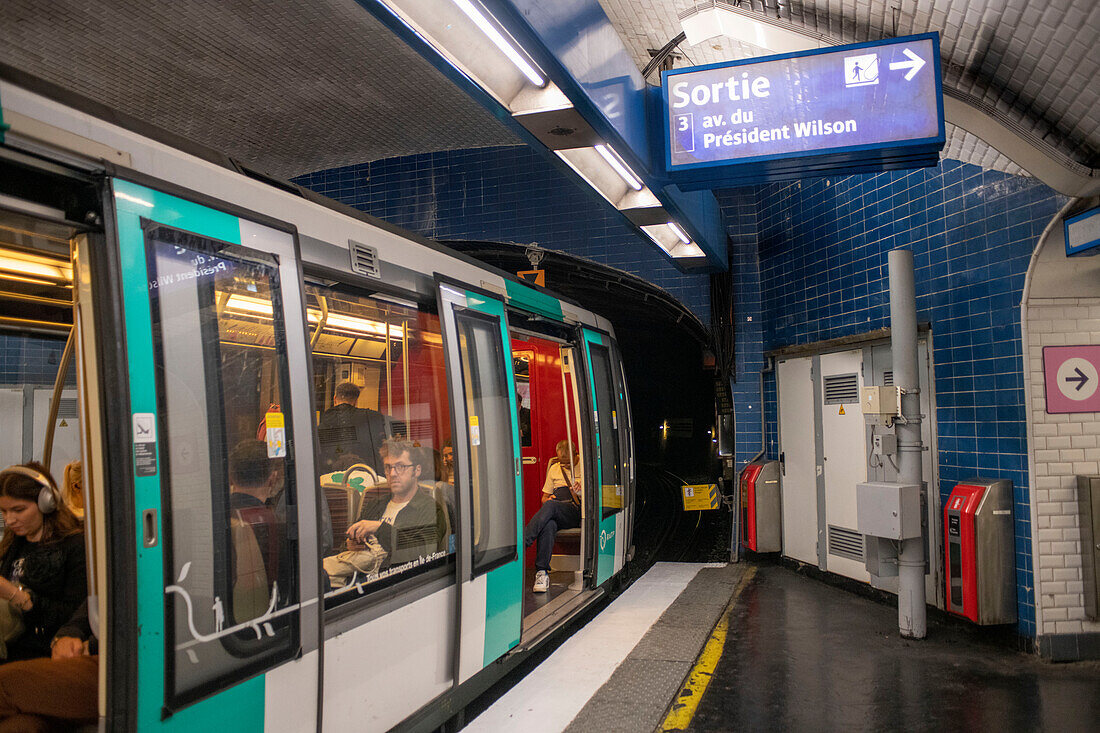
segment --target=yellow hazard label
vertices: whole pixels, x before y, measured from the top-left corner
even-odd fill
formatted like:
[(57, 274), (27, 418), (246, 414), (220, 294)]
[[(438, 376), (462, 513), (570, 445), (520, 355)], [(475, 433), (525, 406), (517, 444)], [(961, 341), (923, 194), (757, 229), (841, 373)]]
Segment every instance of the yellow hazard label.
[(839, 409), (839, 415), (844, 415), (846, 414), (844, 408), (842, 404)]
[(717, 484), (706, 484), (702, 485), (682, 485), (683, 506), (685, 511), (709, 510), (718, 508), (721, 502)]
[(285, 419), (283, 413), (279, 412), (269, 412), (265, 414), (265, 425), (268, 429), (285, 427)]

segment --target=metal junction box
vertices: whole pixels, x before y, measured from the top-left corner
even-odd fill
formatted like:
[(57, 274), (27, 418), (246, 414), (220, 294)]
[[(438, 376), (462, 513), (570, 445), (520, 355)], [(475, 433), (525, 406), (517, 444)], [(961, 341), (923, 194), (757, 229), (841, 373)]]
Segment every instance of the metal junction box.
[(1092, 620), (1100, 620), (1100, 476), (1077, 476), (1077, 483), (1082, 549), (1082, 563), (1085, 609), (1087, 617)]
[(860, 533), (871, 536), (897, 540), (916, 538), (921, 537), (921, 515), (920, 484), (912, 484), (881, 482), (857, 483), (857, 526)]
[(979, 624), (1008, 624), (1017, 621), (1012, 481), (975, 478), (957, 484), (952, 491), (944, 508), (947, 610)]
[(742, 470), (740, 478), (742, 537), (742, 545), (749, 550), (760, 553), (779, 552), (782, 548), (779, 465), (778, 461), (758, 461), (749, 464)]
[(864, 415), (896, 416), (901, 414), (900, 388), (896, 386), (864, 386), (861, 391), (861, 410)]

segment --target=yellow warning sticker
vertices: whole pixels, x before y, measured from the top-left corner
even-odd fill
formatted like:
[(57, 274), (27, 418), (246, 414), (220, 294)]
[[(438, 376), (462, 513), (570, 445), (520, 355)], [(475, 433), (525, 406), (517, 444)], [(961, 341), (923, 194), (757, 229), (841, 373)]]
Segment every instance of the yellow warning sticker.
[(707, 484), (703, 485), (682, 485), (683, 506), (685, 511), (709, 510), (718, 508), (721, 502), (717, 484)]
[(844, 408), (842, 404), (839, 409), (839, 415), (844, 415), (846, 414)]

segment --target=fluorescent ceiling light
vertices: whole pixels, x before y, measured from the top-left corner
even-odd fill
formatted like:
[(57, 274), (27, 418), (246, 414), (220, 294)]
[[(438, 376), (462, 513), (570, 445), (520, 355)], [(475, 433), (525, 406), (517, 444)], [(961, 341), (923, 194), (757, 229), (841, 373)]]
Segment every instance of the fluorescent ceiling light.
[(43, 258), (17, 256), (6, 254), (0, 254), (0, 271), (11, 279), (19, 279), (31, 282), (42, 282), (50, 284), (68, 284), (72, 282), (72, 272), (71, 267), (66, 266), (55, 260), (47, 260)]
[(613, 149), (608, 146), (603, 144), (595, 145), (596, 150), (601, 156), (619, 175), (630, 187), (637, 191), (641, 190), (643, 186), (642, 182), (633, 172)]
[(677, 245), (673, 250), (672, 257), (677, 258), (704, 257), (705, 253), (694, 243)]
[(468, 16), (487, 37), (491, 40), (524, 75), (533, 84), (539, 87), (545, 86), (547, 80), (524, 56), (516, 47), (512, 45), (486, 16), (469, 0), (453, 0), (460, 10)]
[(691, 239), (681, 227), (674, 222), (668, 222), (668, 227), (673, 231), (683, 244), (691, 244)]
[[(325, 329), (330, 328), (362, 336), (383, 337), (386, 333), (386, 326), (382, 322), (351, 316), (335, 314), (330, 311), (325, 321)], [(270, 300), (233, 294), (226, 303), (227, 310), (270, 318), (273, 312)], [(322, 316), (321, 311), (310, 308), (307, 312), (307, 321), (312, 324), (320, 323)], [(390, 338), (399, 339), (403, 338), (403, 326), (391, 324), (388, 329)]]

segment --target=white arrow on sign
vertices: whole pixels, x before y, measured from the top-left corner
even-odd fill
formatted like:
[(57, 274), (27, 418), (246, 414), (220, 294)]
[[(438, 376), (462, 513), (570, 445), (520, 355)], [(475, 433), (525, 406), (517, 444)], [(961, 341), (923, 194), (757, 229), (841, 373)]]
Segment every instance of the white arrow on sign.
[(906, 81), (911, 80), (916, 74), (926, 63), (923, 59), (908, 48), (904, 48), (903, 53), (908, 57), (909, 61), (891, 62), (888, 67), (892, 70), (909, 69), (908, 73), (904, 77)]

